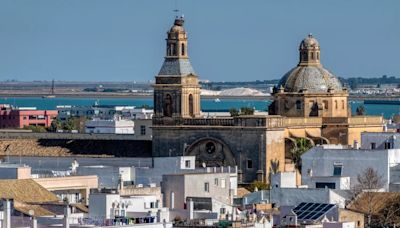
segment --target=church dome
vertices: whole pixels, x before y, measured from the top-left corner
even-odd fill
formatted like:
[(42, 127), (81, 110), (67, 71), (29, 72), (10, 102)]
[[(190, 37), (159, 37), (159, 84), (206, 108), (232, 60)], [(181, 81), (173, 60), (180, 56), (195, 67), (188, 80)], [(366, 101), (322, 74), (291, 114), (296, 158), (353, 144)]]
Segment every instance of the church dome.
[(284, 75), (278, 84), (278, 88), (283, 88), (285, 92), (304, 92), (306, 91), (312, 93), (325, 93), (331, 90), (337, 91), (341, 91), (343, 90), (341, 82), (337, 79), (334, 75), (324, 68), (320, 62), (320, 49), (319, 42), (311, 34), (301, 41), (299, 48), (299, 64)]
[(329, 91), (327, 90), (333, 89), (336, 91), (342, 91), (343, 89), (341, 84), (339, 80), (332, 74), (321, 66), (297, 66), (285, 74), (279, 83), (278, 88), (283, 87), (285, 92), (302, 92), (306, 91), (312, 93), (325, 93)]

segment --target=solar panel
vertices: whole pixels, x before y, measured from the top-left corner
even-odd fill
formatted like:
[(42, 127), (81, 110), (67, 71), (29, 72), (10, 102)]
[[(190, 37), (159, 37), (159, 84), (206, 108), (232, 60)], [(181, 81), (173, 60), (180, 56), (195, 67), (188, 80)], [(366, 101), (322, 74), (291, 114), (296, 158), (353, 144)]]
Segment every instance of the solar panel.
[(296, 217), (300, 220), (318, 220), (322, 217), (333, 208), (336, 206), (334, 204), (314, 203), (303, 203), (305, 202), (301, 203), (293, 209), (293, 212), (298, 216)]

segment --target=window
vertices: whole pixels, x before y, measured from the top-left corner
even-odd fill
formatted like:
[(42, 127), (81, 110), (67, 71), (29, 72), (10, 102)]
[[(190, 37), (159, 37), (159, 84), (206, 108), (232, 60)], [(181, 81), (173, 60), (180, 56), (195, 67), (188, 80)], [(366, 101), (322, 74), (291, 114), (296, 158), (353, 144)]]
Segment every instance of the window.
[(193, 95), (191, 94), (189, 94), (189, 114), (192, 118), (194, 116), (194, 112), (193, 99)]
[(142, 125), (140, 127), (140, 134), (142, 135), (146, 135), (146, 126)]
[(376, 143), (374, 142), (372, 143), (371, 144), (371, 149), (376, 149)]
[(223, 178), (221, 178), (221, 188), (225, 188), (226, 186), (226, 180)]
[(181, 55), (185, 55), (185, 45), (183, 42), (181, 45)]
[(335, 109), (338, 109), (338, 103), (336, 99), (335, 102)]
[(342, 102), (342, 109), (345, 109), (345, 103), (343, 99)]
[(220, 208), (220, 214), (225, 214), (226, 213), (226, 209), (224, 208)]
[(185, 160), (185, 168), (190, 168), (190, 160)]
[(307, 53), (304, 53), (303, 57), (303, 61), (308, 61), (308, 58)]
[(324, 188), (335, 189), (336, 185), (335, 187), (335, 183), (325, 182), (316, 182), (316, 188)]
[(210, 183), (206, 182), (204, 184), (204, 190), (205, 192), (209, 192), (209, 184)]
[(325, 100), (323, 101), (324, 109), (328, 109), (328, 102), (329, 101)]
[(319, 52), (317, 52), (317, 60), (319, 60)]
[(164, 99), (163, 112), (164, 116), (168, 117), (172, 117), (173, 107), (173, 103), (172, 96), (169, 94), (167, 94)]
[(334, 176), (341, 176), (342, 174), (342, 164), (334, 164), (333, 175)]
[(314, 60), (314, 54), (315, 53), (311, 52), (311, 59)]
[(301, 102), (302, 101), (298, 100), (296, 102), (296, 109), (299, 110), (301, 109)]
[(247, 169), (252, 169), (253, 167), (253, 165), (252, 160), (248, 159), (247, 162)]
[(218, 186), (218, 178), (215, 178), (214, 181), (214, 185), (217, 186)]
[(121, 216), (124, 217), (125, 217), (125, 210), (121, 210)]

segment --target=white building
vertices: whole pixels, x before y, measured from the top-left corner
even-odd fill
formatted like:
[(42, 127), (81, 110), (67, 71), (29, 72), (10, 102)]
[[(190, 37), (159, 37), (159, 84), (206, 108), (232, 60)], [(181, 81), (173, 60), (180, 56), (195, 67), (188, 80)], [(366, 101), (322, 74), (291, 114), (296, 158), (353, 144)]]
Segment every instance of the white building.
[(314, 147), (301, 156), (302, 160), (302, 184), (312, 188), (324, 188), (326, 187), (334, 189), (350, 189), (357, 184), (357, 176), (368, 168), (374, 168), (382, 178), (384, 182), (383, 189), (387, 191), (396, 191), (399, 189), (400, 177), (400, 149), (342, 149), (333, 147), (328, 145)]
[(270, 190), (263, 190), (255, 192), (250, 193), (246, 195), (242, 198), (242, 206), (261, 203), (270, 203), (275, 205), (275, 207), (292, 207), (297, 205), (303, 202), (333, 204), (338, 205), (339, 208), (344, 208), (346, 204), (347, 199), (345, 194), (341, 191), (325, 188), (273, 188)]
[(381, 132), (373, 133), (363, 132), (365, 133), (361, 133), (361, 149), (400, 149), (400, 133), (388, 132)]
[(159, 187), (164, 175), (169, 174), (176, 174), (192, 172), (204, 172), (204, 169), (197, 169), (196, 171), (195, 164), (195, 156), (181, 156), (177, 157), (155, 157), (152, 159), (153, 163), (152, 167), (135, 167), (135, 184), (140, 184), (144, 185), (155, 184)]
[(163, 197), (163, 204), (171, 209), (176, 209), (181, 210), (187, 208), (193, 208), (194, 213), (195, 212), (203, 211), (202, 212), (214, 213), (218, 218), (224, 217), (233, 213), (233, 198), (237, 193), (237, 168), (222, 167), (217, 168), (211, 168), (202, 173), (187, 173), (163, 175), (163, 178), (161, 186)]
[(124, 120), (120, 118), (115, 118), (113, 119), (108, 119), (106, 120), (102, 119), (98, 119), (90, 120), (85, 123), (85, 133), (107, 134), (133, 134), (135, 133), (134, 128), (135, 125), (133, 120)]
[(105, 226), (120, 226), (135, 227), (134, 223), (139, 227), (151, 227), (157, 228), (172, 227), (172, 224), (168, 222), (168, 213), (161, 213), (169, 211), (165, 208), (160, 208), (160, 203), (155, 195), (143, 195), (127, 196), (125, 197), (115, 193), (90, 193), (89, 221), (95, 224)]
[(56, 107), (58, 111), (58, 119), (62, 121), (66, 121), (71, 117), (83, 117), (103, 119), (112, 119), (116, 116), (120, 116), (123, 119), (133, 120), (134, 119), (151, 119), (153, 115), (153, 109), (137, 108), (134, 106), (130, 106), (104, 105), (82, 106), (61, 105)]

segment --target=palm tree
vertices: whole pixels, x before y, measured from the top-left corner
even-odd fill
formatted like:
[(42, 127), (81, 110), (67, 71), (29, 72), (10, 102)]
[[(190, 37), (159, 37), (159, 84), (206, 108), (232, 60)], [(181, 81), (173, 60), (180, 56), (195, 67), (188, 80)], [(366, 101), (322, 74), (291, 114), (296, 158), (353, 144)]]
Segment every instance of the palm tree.
[(310, 141), (304, 138), (297, 138), (295, 141), (295, 147), (291, 149), (292, 158), (292, 162), (295, 164), (295, 168), (301, 173), (301, 168), (302, 164), (301, 159), (301, 155), (305, 153), (307, 151), (312, 147), (312, 145)]

